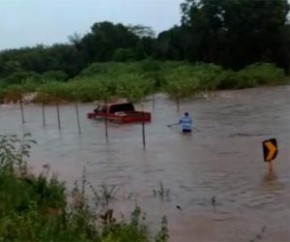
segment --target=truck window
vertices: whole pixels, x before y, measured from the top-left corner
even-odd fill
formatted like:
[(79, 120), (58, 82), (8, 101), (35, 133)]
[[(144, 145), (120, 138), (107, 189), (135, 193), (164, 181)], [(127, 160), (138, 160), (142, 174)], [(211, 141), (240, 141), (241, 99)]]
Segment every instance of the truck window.
[(121, 112), (126, 112), (135, 111), (133, 104), (129, 103), (124, 103), (126, 104), (120, 104), (112, 105), (110, 109), (110, 113)]

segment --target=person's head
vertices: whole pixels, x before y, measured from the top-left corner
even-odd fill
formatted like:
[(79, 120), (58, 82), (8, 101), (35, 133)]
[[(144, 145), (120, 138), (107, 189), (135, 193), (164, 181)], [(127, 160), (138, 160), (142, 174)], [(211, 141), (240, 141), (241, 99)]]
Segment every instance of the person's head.
[(189, 116), (189, 114), (190, 113), (186, 112), (185, 111), (184, 116)]

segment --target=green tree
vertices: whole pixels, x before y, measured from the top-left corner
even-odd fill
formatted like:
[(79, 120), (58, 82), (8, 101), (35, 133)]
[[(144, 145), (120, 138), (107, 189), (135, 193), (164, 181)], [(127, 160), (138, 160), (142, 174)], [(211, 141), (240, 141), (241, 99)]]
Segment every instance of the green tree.
[(91, 27), (91, 32), (84, 36), (81, 42), (81, 48), (84, 52), (85, 56), (87, 62), (99, 62), (108, 61), (112, 60), (115, 50), (121, 48), (125, 49), (128, 48), (136, 48), (137, 44), (139, 40), (139, 37), (128, 29), (128, 28), (121, 24), (114, 24), (110, 22), (102, 22), (96, 23)]
[(216, 1), (208, 0), (187, 0), (181, 5), (182, 15), (182, 26), (188, 28), (193, 43), (191, 47), (196, 55), (196, 59), (200, 61), (212, 62), (235, 68), (241, 68), (249, 64), (259, 61), (267, 61), (271, 60), (285, 67), (288, 64), (285, 55), (289, 55), (284, 52), (286, 43), (284, 42), (287, 20), (287, 15), (289, 11), (289, 5), (287, 0), (272, 1), (266, 0), (214, 0)]
[(18, 61), (12, 60), (8, 60), (10, 61), (5, 62), (2, 68), (3, 68), (3, 73), (1, 73), (5, 76), (13, 74), (17, 72), (20, 72), (22, 70), (21, 63)]
[(142, 25), (128, 25), (127, 27), (129, 30), (130, 31), (136, 35), (142, 38), (143, 37), (149, 37), (154, 38), (155, 34), (154, 30), (151, 27)]
[(135, 59), (135, 54), (133, 49), (129, 48), (119, 48), (115, 50), (112, 57), (112, 60), (117, 62), (121, 62), (134, 61)]

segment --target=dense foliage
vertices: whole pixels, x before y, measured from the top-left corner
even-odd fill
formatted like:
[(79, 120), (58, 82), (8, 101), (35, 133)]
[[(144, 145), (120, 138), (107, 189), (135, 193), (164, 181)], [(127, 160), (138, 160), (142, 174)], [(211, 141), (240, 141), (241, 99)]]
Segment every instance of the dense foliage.
[(248, 88), (263, 85), (277, 85), (286, 83), (289, 84), (289, 81), (285, 75), (284, 70), (269, 63), (257, 63), (250, 65), (239, 71), (228, 70), (213, 64), (198, 63), (193, 65), (185, 62), (167, 62), (146, 60), (141, 62), (121, 63), (95, 63), (82, 71), (80, 75), (66, 82), (62, 82), (55, 79), (46, 80), (39, 83), (30, 79), (26, 79), (20, 84), (8, 85), (2, 92), (2, 97), (7, 102), (15, 102), (20, 101), (24, 98), (26, 94), (35, 92), (34, 102), (46, 104), (52, 103), (69, 102), (91, 102), (96, 100), (107, 102), (123, 98), (133, 102), (143, 101), (146, 96), (159, 92), (167, 93), (169, 97), (175, 100), (189, 97), (202, 92), (206, 92), (219, 89), (231, 89)]
[(66, 44), (56, 44), (52, 46), (43, 46), (27, 47), (19, 49), (3, 50), (0, 54), (0, 87), (10, 84), (19, 84), (24, 79), (29, 78), (38, 82), (48, 79), (53, 79), (59, 81), (64, 81), (76, 76), (81, 72), (85, 75), (92, 70), (86, 69), (86, 74), (83, 70), (89, 66), (95, 70), (98, 69), (98, 64), (91, 66), (92, 63), (109, 62), (133, 62), (150, 58), (155, 60), (184, 61), (213, 63), (234, 70), (238, 70), (256, 62), (269, 62), (289, 72), (290, 32), (290, 26), (287, 17), (289, 10), (289, 5), (286, 0), (273, 1), (269, 0), (199, 0), (187, 0), (181, 5), (182, 15), (180, 24), (160, 33), (156, 37), (150, 27), (142, 26), (126, 26), (122, 24), (114, 24), (110, 22), (102, 22), (93, 24), (90, 31), (86, 35), (82, 36), (75, 34), (69, 37), (70, 42)]

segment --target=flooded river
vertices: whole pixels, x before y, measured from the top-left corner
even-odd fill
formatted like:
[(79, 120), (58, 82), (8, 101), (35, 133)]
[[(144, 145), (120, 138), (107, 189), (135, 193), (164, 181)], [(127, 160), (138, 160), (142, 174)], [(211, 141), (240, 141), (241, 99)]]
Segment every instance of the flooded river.
[[(152, 123), (146, 125), (146, 137), (147, 149), (142, 149), (141, 124), (125, 125), (109, 124), (109, 139), (106, 143), (103, 123), (85, 118), (87, 113), (95, 107), (91, 104), (80, 105), (82, 135), (78, 134), (77, 123), (74, 106), (60, 106), (62, 131), (58, 131), (56, 107), (46, 107), (46, 128), (42, 124), (42, 109), (36, 105), (28, 105), (24, 107), (26, 123), (22, 126), (19, 106), (1, 106), (0, 111), (0, 134), (31, 132), (33, 137), (38, 143), (32, 150), (31, 165), (39, 169), (47, 162), (69, 185), (82, 176), (83, 167), (86, 167), (86, 176), (90, 183), (97, 186), (103, 183), (117, 186), (119, 190), (119, 202), (115, 203), (118, 209), (126, 212), (134, 207), (136, 200), (147, 214), (148, 222), (159, 221), (163, 215), (167, 215), (170, 233), (170, 241), (182, 242), (203, 241), (209, 242), (216, 241), (230, 242), (235, 241), (257, 241), (262, 237), (260, 241), (282, 242), (290, 241), (290, 168), (290, 108), (290, 86), (282, 86), (273, 88), (261, 88), (233, 91), (222, 91), (213, 93), (207, 98), (198, 98), (185, 101), (180, 105), (180, 113), (176, 112), (176, 105), (162, 95), (157, 95), (154, 110), (149, 99), (145, 104), (145, 109), (152, 112)], [(267, 164), (263, 161), (262, 142), (270, 138), (277, 138), (280, 153), (273, 162), (274, 174), (267, 175)], [(166, 124), (175, 123), (185, 110), (193, 116), (194, 126), (198, 129), (191, 135), (182, 135), (177, 128), (168, 128)], [(160, 189), (160, 181), (169, 192), (169, 198), (164, 200), (154, 196), (153, 191)]]

